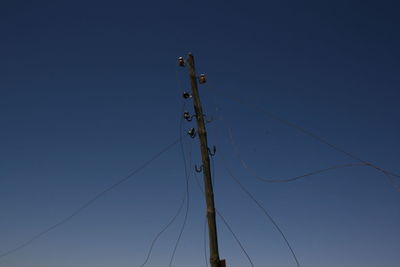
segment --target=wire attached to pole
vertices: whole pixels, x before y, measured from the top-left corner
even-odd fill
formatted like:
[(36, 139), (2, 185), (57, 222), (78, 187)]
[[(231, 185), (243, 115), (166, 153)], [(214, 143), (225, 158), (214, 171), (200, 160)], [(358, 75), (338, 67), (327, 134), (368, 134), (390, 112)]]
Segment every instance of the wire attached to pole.
[(172, 218), (161, 230), (155, 237), (152, 241), (147, 254), (145, 261), (142, 263), (141, 267), (144, 267), (147, 263), (151, 255), (153, 249), (156, 242), (159, 238), (174, 222), (181, 212), (185, 202), (186, 198), (186, 191), (183, 196), (182, 200), (178, 209), (174, 216)]
[[(229, 175), (229, 176), (241, 189), (259, 208), (262, 212), (275, 227), (283, 239), (290, 251), (295, 262), (297, 266), (298, 267), (300, 267), (300, 264), (296, 255), (291, 245), (286, 236), (273, 218), (263, 206), (253, 195), (239, 180), (236, 176), (234, 176), (232, 172), (225, 162), (225, 159), (223, 153), (220, 153), (221, 159), (223, 163), (223, 165)], [(220, 148), (221, 146), (219, 140), (219, 133), (217, 130), (217, 143)]]
[(315, 175), (334, 170), (342, 168), (354, 167), (359, 166), (369, 166), (368, 164), (361, 162), (342, 164), (335, 165), (327, 168), (321, 169), (316, 170), (308, 173), (293, 177), (284, 179), (279, 179), (265, 178), (260, 176), (256, 173), (255, 173), (253, 169), (249, 167), (247, 163), (242, 158), (239, 150), (238, 145), (235, 141), (232, 133), (231, 128), (228, 128), (230, 142), (233, 147), (235, 151), (235, 153), (241, 164), (243, 168), (247, 170), (250, 173), (257, 179), (263, 182), (276, 183), (282, 183), (291, 182), (304, 178)]
[[(189, 184), (190, 174), (187, 169), (187, 165), (185, 153), (182, 138), (180, 138), (180, 143), (181, 151), (184, 167), (185, 182), (186, 198), (186, 206), (184, 220), (182, 225), (176, 242), (170, 259), (169, 266), (170, 267), (171, 267), (175, 256), (176, 251), (183, 233), (187, 222), (189, 209), (190, 200), (189, 193)], [(183, 118), (181, 118), (180, 123), (179, 129), (180, 137), (182, 137), (183, 125)], [(192, 146), (190, 146), (189, 157), (190, 157), (192, 150)], [(184, 101), (182, 111), (185, 109), (185, 103)]]
[(96, 201), (103, 196), (129, 180), (135, 175), (149, 165), (163, 154), (169, 150), (181, 141), (181, 138), (179, 138), (158, 152), (148, 160), (141, 165), (123, 178), (114, 183), (110, 186), (101, 191), (82, 205), (69, 215), (64, 218), (58, 222), (43, 230), (39, 232), (30, 238), (19, 245), (7, 251), (0, 254), (0, 259), (5, 257), (22, 249), (29, 245), (43, 236), (54, 230), (59, 227), (68, 222), (76, 216), (84, 211)]
[[(248, 253), (239, 239), (227, 221), (218, 209), (216, 209), (216, 213), (217, 215), (221, 220), (227, 228), (229, 232), (230, 232), (237, 243), (249, 262), (249, 264), (253, 267), (254, 267), (254, 265)], [(195, 180), (198, 187), (201, 193), (202, 192), (204, 195), (204, 190), (201, 186), (197, 176), (195, 173)], [(207, 267), (208, 267), (207, 258), (206, 246), (204, 246), (205, 250), (204, 255), (205, 253), (206, 263)], [(204, 237), (204, 242), (206, 242), (206, 237)], [(204, 230), (204, 236), (206, 232)]]
[[(400, 174), (395, 173), (382, 168), (381, 167), (363, 159), (355, 155), (332, 143), (321, 137), (306, 129), (301, 126), (287, 120), (276, 115), (262, 107), (252, 104), (246, 102), (230, 96), (230, 95), (224, 93), (224, 98), (227, 98), (234, 102), (246, 107), (260, 112), (267, 117), (282, 123), (294, 129), (303, 133), (325, 145), (351, 158), (382, 173), (389, 179), (389, 183), (394, 187), (396, 191), (400, 192), (400, 185), (395, 184), (394, 177), (400, 178)], [(218, 90), (213, 90), (219, 93), (223, 93)]]
[(284, 240), (292, 255), (296, 263), (297, 267), (300, 267), (300, 264), (296, 255), (293, 249), (286, 236), (283, 232), (279, 226), (272, 217), (262, 205), (244, 186), (233, 174), (231, 170), (227, 167), (224, 159), (221, 155), (224, 166), (227, 171), (229, 175), (239, 186), (242, 190), (242, 191), (246, 193), (249, 198), (257, 205), (272, 224), (273, 224)]

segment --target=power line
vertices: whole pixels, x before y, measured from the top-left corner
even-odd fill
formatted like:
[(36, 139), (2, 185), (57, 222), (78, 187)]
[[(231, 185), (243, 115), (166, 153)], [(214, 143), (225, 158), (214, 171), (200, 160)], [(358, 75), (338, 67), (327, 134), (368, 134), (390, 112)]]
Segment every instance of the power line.
[[(189, 208), (189, 201), (187, 198), (186, 202), (186, 206), (184, 220), (182, 225), (177, 239), (171, 256), (169, 264), (169, 267), (171, 267), (177, 250), (179, 244), (183, 233), (187, 223)], [(190, 194), (186, 193), (187, 196)]]
[(152, 241), (149, 249), (145, 260), (142, 264), (141, 267), (145, 266), (147, 263), (149, 259), (152, 252), (154, 246), (159, 237), (170, 227), (179, 215), (180, 214), (186, 199), (186, 192), (185, 192), (180, 205), (177, 211), (170, 221), (167, 223), (155, 237)]
[[(327, 168), (321, 169), (311, 172), (298, 176), (293, 177), (284, 179), (270, 179), (261, 177), (257, 175), (254, 175), (257, 179), (263, 182), (276, 183), (281, 183), (292, 182), (300, 179), (319, 174), (337, 169), (349, 167), (362, 166), (366, 166), (366, 164), (362, 163), (351, 163), (347, 164), (335, 165)], [(248, 168), (249, 172), (251, 172), (250, 168), (249, 170)]]
[[(169, 228), (179, 215), (182, 209), (184, 204), (188, 197), (188, 188), (186, 185), (184, 195), (182, 201), (178, 210), (173, 217), (161, 230), (155, 237), (152, 242), (144, 262), (141, 266), (142, 267), (148, 262), (150, 256), (156, 241), (157, 241), (160, 236)], [(183, 147), (182, 144), (182, 124), (183, 120), (184, 119), (180, 118), (179, 128), (180, 130), (180, 139), (181, 137), (180, 143), (182, 151), (185, 170), (185, 179), (187, 182), (187, 177), (186, 164)], [(179, 93), (182, 91), (182, 85), (181, 80), (180, 80), (178, 71), (176, 71), (176, 76), (178, 85)], [(171, 264), (174, 257), (175, 252), (180, 239), (180, 237), (179, 235), (179, 237), (174, 248), (173, 254), (172, 255), (170, 264)], [(181, 113), (184, 113), (183, 112), (185, 108), (185, 103), (183, 100)], [(185, 218), (187, 217), (188, 208), (188, 204), (189, 202), (187, 200), (187, 207), (186, 211)], [(181, 229), (181, 231), (180, 235), (183, 232), (184, 224)]]
[(351, 163), (336, 165), (326, 168), (313, 171), (308, 173), (293, 177), (284, 179), (277, 179), (265, 178), (260, 176), (251, 169), (247, 163), (242, 158), (239, 150), (238, 145), (235, 141), (232, 133), (231, 128), (228, 128), (230, 142), (233, 147), (238, 158), (242, 166), (257, 179), (264, 182), (275, 183), (279, 183), (290, 182), (294, 181), (311, 176), (338, 169), (359, 166), (368, 166), (367, 164), (362, 162), (356, 163)]
[[(235, 141), (231, 128), (227, 126), (226, 122), (220, 114), (219, 119), (221, 120), (228, 131), (230, 142), (243, 168), (244, 168), (257, 179), (264, 182), (277, 183), (282, 183), (295, 181), (304, 178), (314, 175), (320, 174), (329, 171), (337, 169), (350, 167), (361, 166), (368, 166), (368, 164), (362, 162), (358, 163), (351, 163), (336, 165), (327, 168), (321, 169), (316, 170), (308, 173), (293, 177), (284, 179), (279, 179), (265, 178), (260, 176), (251, 169), (247, 163), (243, 159), (239, 150), (239, 145)], [(216, 106), (216, 111), (219, 112), (219, 110)]]
[[(400, 178), (400, 175), (382, 168), (351, 153), (336, 145), (319, 136), (308, 130), (294, 123), (282, 118), (267, 110), (257, 105), (251, 104), (233, 97), (228, 94), (224, 94), (224, 98), (227, 98), (236, 103), (254, 110), (262, 112), (266, 116), (287, 125), (288, 126), (301, 132), (322, 143), (341, 153), (346, 155), (362, 163), (383, 173), (387, 177), (391, 176)], [(400, 187), (392, 183), (393, 180), (390, 179), (391, 184), (394, 186), (396, 190), (400, 192)]]
[(279, 226), (272, 217), (262, 205), (244, 186), (233, 174), (231, 170), (228, 168), (226, 164), (223, 156), (221, 155), (222, 160), (223, 164), (229, 175), (239, 186), (258, 207), (259, 207), (269, 220), (275, 227), (280, 234), (284, 240), (292, 255), (295, 261), (297, 266), (300, 267), (300, 264), (294, 251), (287, 238)]
[[(216, 209), (216, 212), (218, 216), (222, 221), (224, 223), (228, 230), (232, 235), (246, 257), (252, 267), (254, 267), (254, 265), (248, 253), (235, 233), (227, 221), (219, 211), (220, 210)], [(204, 190), (201, 186), (197, 176), (195, 172), (195, 178), (196, 184), (197, 184), (200, 191), (204, 194)], [(206, 246), (204, 246), (205, 252), (204, 250), (206, 262), (206, 263), (208, 267), (207, 259)], [(204, 245), (205, 243), (205, 236), (204, 238)]]
[(66, 223), (82, 212), (92, 204), (107, 193), (111, 191), (122, 184), (127, 181), (154, 161), (163, 154), (169, 150), (177, 144), (181, 139), (180, 137), (173, 142), (158, 152), (148, 160), (143, 163), (143, 164), (123, 178), (112, 184), (112, 185), (101, 191), (69, 215), (63, 219), (49, 227), (39, 232), (32, 237), (26, 241), (15, 247), (5, 252), (0, 254), (0, 259), (5, 257), (22, 249), (53, 230)]
[[(182, 139), (183, 123), (183, 118), (181, 118), (180, 123), (179, 129), (180, 133), (180, 144), (182, 157), (184, 166), (186, 195), (186, 206), (184, 220), (179, 233), (178, 238), (176, 242), (170, 259), (169, 266), (170, 267), (172, 265), (177, 248), (186, 225), (188, 216), (190, 200), (189, 195), (189, 182), (190, 174), (187, 169), (187, 164), (186, 159), (183, 142)], [(190, 158), (191, 158), (192, 146), (190, 146), (189, 157)], [(182, 109), (182, 114), (185, 107), (185, 102), (183, 102)]]
[[(230, 169), (227, 165), (224, 158), (223, 153), (220, 153), (224, 168), (225, 168), (228, 173), (230, 178), (241, 188), (243, 192), (245, 192), (250, 199), (257, 205), (272, 224), (273, 224), (284, 240), (292, 255), (295, 261), (297, 266), (300, 267), (300, 264), (294, 251), (286, 236), (270, 214), (267, 211), (263, 206), (246, 188), (239, 180), (239, 179), (235, 177)], [(219, 133), (217, 130), (217, 142), (219, 145)]]
[(254, 267), (254, 265), (249, 255), (245, 249), (242, 244), (233, 230), (222, 215), (218, 210), (216, 210), (217, 214), (223, 222), (236, 241), (245, 255), (249, 262), (252, 267)]

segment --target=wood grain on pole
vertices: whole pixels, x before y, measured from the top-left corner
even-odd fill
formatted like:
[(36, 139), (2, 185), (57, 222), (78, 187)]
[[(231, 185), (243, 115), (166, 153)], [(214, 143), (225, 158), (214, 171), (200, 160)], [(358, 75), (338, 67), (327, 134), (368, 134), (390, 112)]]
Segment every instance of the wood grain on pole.
[(200, 147), (202, 159), (204, 180), (205, 195), (207, 208), (207, 216), (209, 232), (210, 260), (211, 267), (221, 267), (221, 263), (219, 255), (217, 232), (214, 198), (210, 166), (210, 161), (208, 151), (207, 136), (203, 112), (197, 85), (197, 75), (196, 77), (194, 58), (190, 52), (187, 59), (187, 65), (189, 70), (189, 74), (191, 82), (192, 93), (198, 128), (198, 134), (200, 143)]

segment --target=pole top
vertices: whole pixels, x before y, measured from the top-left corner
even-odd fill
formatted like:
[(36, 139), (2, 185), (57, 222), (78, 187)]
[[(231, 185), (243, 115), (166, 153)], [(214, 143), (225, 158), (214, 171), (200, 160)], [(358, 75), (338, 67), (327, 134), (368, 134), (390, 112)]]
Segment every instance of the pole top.
[(190, 51), (188, 54), (188, 58), (189, 58), (193, 59), (194, 57), (192, 53)]

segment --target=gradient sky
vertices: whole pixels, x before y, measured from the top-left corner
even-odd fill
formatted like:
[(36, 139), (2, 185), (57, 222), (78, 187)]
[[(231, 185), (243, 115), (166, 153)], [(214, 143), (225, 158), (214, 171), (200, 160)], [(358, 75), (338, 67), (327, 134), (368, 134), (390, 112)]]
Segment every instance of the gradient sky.
[[(225, 126), (231, 127), (243, 158), (259, 175), (274, 178), (287, 178), (339, 164), (355, 161), (300, 132), (228, 99), (226, 94), (263, 108), (303, 127), (358, 156), (399, 174), (400, 126), (400, 66), (399, 5), (394, 1), (100, 1), (5, 1), (0, 3), (0, 253), (11, 249), (67, 216), (97, 193), (126, 175), (179, 136), (179, 120), (182, 108), (181, 92), (189, 87), (186, 69), (177, 67), (176, 58), (194, 52), (198, 72), (207, 74), (208, 82), (200, 88), (205, 113), (225, 118), (207, 125), (210, 145), (218, 145), (215, 160), (215, 203), (242, 242), (256, 266), (292, 267), (296, 266), (284, 242), (270, 222), (229, 177), (224, 167), (223, 158), (235, 174), (271, 214), (287, 236), (303, 267), (398, 267), (400, 260), (400, 195), (382, 173), (367, 167), (344, 168), (285, 184), (261, 183), (241, 166), (230, 144)], [(117, 267), (140, 266), (154, 237), (178, 209), (186, 186), (181, 151), (178, 144), (129, 181), (106, 195), (72, 220), (18, 251), (0, 260), (0, 267)], [(188, 223), (177, 251), (173, 266), (205, 266), (203, 243), (204, 216), (205, 210), (203, 196), (191, 176)], [(156, 244), (148, 266), (167, 266), (183, 220), (183, 212)], [(250, 266), (226, 227), (218, 220), (221, 258), (226, 258), (229, 267)], [(183, 141), (186, 152), (193, 144), (192, 163), (199, 164), (198, 139)], [(194, 123), (184, 122), (183, 130), (193, 127)], [(185, 107), (192, 112), (190, 99)]]

